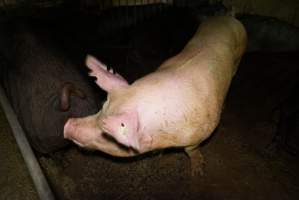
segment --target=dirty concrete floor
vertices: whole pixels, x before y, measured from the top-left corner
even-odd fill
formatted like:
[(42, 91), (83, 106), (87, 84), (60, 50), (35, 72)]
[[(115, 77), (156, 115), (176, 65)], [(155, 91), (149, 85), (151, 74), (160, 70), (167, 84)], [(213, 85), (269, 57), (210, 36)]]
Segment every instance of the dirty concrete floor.
[(21, 155), (17, 145), (5, 116), (1, 107), (0, 108), (0, 200), (6, 200), (15, 199), (33, 200), (38, 199), (33, 183), (25, 165), (24, 161)]
[[(190, 177), (190, 164), (186, 155), (181, 150), (170, 150), (148, 154), (140, 158), (126, 159), (119, 159), (110, 157), (99, 152), (86, 151), (74, 146), (49, 156), (38, 157), (40, 162), (58, 199), (86, 200), (91, 199), (210, 199), (276, 199), (280, 200), (287, 199), (297, 199), (299, 195), (299, 168), (298, 157), (292, 156), (281, 149), (274, 154), (265, 154), (265, 148), (271, 141), (276, 128), (273, 119), (273, 108), (289, 93), (294, 82), (298, 76), (298, 53), (286, 54), (255, 53), (246, 55), (243, 59), (238, 72), (233, 81), (225, 106), (220, 125), (209, 140), (201, 148), (206, 162), (204, 176)], [(24, 199), (24, 194), (33, 194), (34, 190), (27, 173), (13, 141), (7, 134), (11, 131), (2, 125), (1, 132), (6, 134), (3, 138), (5, 146), (1, 145), (1, 191), (0, 199), (7, 199), (7, 196), (12, 197), (8, 199)], [(1, 122), (5, 121), (1, 112)]]

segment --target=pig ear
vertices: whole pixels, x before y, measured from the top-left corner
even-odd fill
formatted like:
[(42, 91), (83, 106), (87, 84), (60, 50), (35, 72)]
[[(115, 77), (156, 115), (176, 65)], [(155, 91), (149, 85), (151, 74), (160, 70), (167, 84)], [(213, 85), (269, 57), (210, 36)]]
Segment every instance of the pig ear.
[(109, 135), (113, 137), (117, 142), (124, 145), (128, 147), (131, 147), (138, 151), (140, 149), (139, 124), (138, 116), (137, 112), (132, 111), (134, 112), (128, 112), (119, 114), (115, 114), (111, 116), (108, 116), (103, 119), (102, 120), (102, 127), (105, 132)]
[(128, 86), (128, 84), (126, 80), (120, 75), (116, 73), (114, 73), (113, 69), (107, 70), (107, 66), (106, 65), (102, 63), (94, 57), (90, 55), (89, 54), (86, 58), (86, 63), (87, 67), (92, 71), (88, 74), (97, 78), (96, 82), (99, 87), (100, 87), (107, 92), (112, 92), (110, 91), (115, 90), (123, 88)]

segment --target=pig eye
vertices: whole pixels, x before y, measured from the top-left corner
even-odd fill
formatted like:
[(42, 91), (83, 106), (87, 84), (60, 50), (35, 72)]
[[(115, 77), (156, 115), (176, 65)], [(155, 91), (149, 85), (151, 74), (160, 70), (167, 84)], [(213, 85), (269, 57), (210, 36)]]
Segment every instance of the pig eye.
[(123, 123), (121, 123), (121, 127), (125, 127), (125, 124)]

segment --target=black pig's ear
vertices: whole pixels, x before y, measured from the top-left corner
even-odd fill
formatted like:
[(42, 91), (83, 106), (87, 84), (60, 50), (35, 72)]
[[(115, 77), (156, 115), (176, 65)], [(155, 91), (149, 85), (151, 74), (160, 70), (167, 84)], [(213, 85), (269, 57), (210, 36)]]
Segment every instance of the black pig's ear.
[(73, 83), (67, 82), (63, 84), (61, 89), (60, 100), (59, 110), (63, 112), (68, 111), (71, 105), (71, 96), (76, 96), (82, 99), (85, 99), (86, 97), (85, 93), (79, 88), (75, 87)]
[(107, 70), (107, 66), (95, 58), (95, 57), (88, 55), (86, 59), (86, 63), (87, 67), (92, 71), (88, 74), (97, 78), (96, 82), (99, 87), (100, 87), (107, 92), (111, 92), (113, 90), (117, 90), (128, 86), (128, 82), (120, 75), (114, 72), (113, 69)]

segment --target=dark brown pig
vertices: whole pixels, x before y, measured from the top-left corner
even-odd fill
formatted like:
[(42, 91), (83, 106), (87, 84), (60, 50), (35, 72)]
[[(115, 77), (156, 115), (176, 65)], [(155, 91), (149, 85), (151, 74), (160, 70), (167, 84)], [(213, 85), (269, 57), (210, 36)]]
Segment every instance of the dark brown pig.
[(200, 143), (209, 137), (219, 122), (222, 107), (232, 79), (237, 70), (238, 65), (246, 46), (247, 37), (243, 25), (233, 17), (224, 16), (222, 17), (213, 17), (203, 22), (193, 37), (179, 54), (167, 60), (155, 71), (129, 85), (123, 77), (112, 70), (108, 71), (105, 65), (91, 55), (87, 57), (86, 64), (91, 71), (90, 75), (97, 77), (96, 84), (108, 93), (108, 98), (103, 107), (97, 114), (82, 118), (73, 118), (68, 120), (64, 128), (64, 136), (83, 147), (100, 150), (115, 156), (133, 156), (154, 150), (172, 147), (183, 147), (191, 159), (192, 173), (200, 172), (203, 159), (198, 148)]
[(65, 146), (68, 142), (63, 137), (63, 130), (64, 124), (69, 117), (81, 117), (96, 113), (99, 108), (98, 97), (93, 90), (87, 80), (67, 55), (52, 41), (47, 33), (39, 30), (34, 26), (25, 23), (12, 23), (10, 24), (2, 24), (1, 28), (0, 43), (0, 49), (2, 57), (1, 75), (2, 82), (8, 97), (32, 145), (38, 152), (47, 153), (54, 151)]

